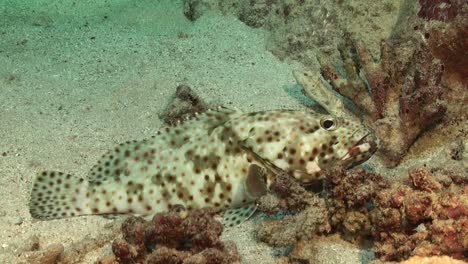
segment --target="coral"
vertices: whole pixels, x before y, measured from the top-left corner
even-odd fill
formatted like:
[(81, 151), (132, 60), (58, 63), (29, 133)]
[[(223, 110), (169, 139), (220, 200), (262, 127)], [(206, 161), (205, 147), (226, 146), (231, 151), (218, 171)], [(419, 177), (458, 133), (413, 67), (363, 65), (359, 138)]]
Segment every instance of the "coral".
[(440, 190), (442, 186), (440, 183), (433, 179), (427, 169), (421, 168), (410, 171), (409, 176), (412, 181), (413, 185), (415, 189), (424, 191), (429, 192)]
[(446, 23), (425, 29), (421, 32), (425, 37), (432, 54), (442, 62), (446, 68), (446, 75), (453, 74), (453, 73), (457, 74), (465, 88), (468, 87), (468, 27), (466, 26), (468, 23), (468, 4), (465, 2), (465, 8), (456, 9), (461, 15), (452, 20), (450, 23)]
[(223, 243), (220, 238), (223, 228), (222, 224), (213, 218), (215, 212), (208, 210), (196, 210), (188, 212), (182, 208), (175, 206), (169, 213), (157, 213), (151, 221), (146, 221), (140, 217), (129, 217), (122, 225), (123, 239), (118, 239), (113, 242), (112, 248), (115, 258), (110, 260), (107, 256), (101, 263), (138, 263), (182, 263), (186, 264), (205, 263), (239, 263), (240, 257), (234, 244), (229, 242)]
[(208, 108), (204, 102), (197, 96), (189, 86), (185, 85), (179, 85), (176, 90), (176, 94), (174, 100), (171, 102), (162, 115), (164, 122), (169, 125), (175, 125), (179, 122), (182, 122), (188, 118), (198, 113), (206, 111)]
[(280, 210), (287, 210), (300, 211), (306, 208), (306, 207), (317, 203), (315, 195), (307, 190), (296, 180), (286, 173), (280, 173), (274, 178), (274, 182), (271, 184), (270, 188), (275, 195), (274, 197), (271, 193), (263, 196), (259, 199), (258, 208), (262, 211), (271, 214), (278, 212)]
[(360, 111), (350, 106), (349, 110), (359, 117), (362, 113), (369, 126), (373, 128), (381, 142), (379, 152), (390, 166), (396, 166), (409, 148), (421, 134), (435, 124), (441, 121), (446, 111), (446, 104), (443, 100), (444, 86), (440, 83), (443, 72), (443, 65), (433, 57), (427, 46), (421, 41), (386, 40), (381, 43), (381, 54), (379, 62), (375, 62), (371, 55), (361, 42), (352, 40), (349, 35), (339, 49), (343, 62), (344, 75), (340, 74), (332, 65), (322, 61), (322, 74), (326, 80), (330, 82), (334, 90), (352, 101)]
[(418, 11), (418, 16), (427, 20), (449, 21), (452, 20), (459, 15), (467, 1), (461, 0), (419, 0), (420, 8), (419, 13)]
[(284, 246), (293, 245), (302, 240), (310, 241), (317, 234), (322, 234), (330, 232), (330, 226), (328, 222), (328, 215), (324, 200), (317, 195), (307, 191), (292, 177), (286, 174), (279, 174), (270, 188), (280, 197), (278, 201), (269, 195), (260, 198), (258, 204), (259, 210), (263, 211), (270, 214), (282, 209), (288, 209), (298, 212), (294, 215), (290, 215), (280, 220), (269, 221), (262, 223), (260, 227), (257, 231), (257, 238), (262, 241), (274, 246)]
[(448, 255), (458, 259), (467, 258), (468, 246), (468, 194), (466, 170), (451, 170), (447, 168), (434, 168), (418, 167), (408, 170), (406, 177), (400, 181), (392, 183), (380, 175), (362, 169), (346, 170), (344, 165), (338, 162), (336, 166), (326, 171), (323, 194), (324, 199), (300, 185), (293, 177), (286, 174), (279, 174), (271, 186), (272, 193), (265, 195), (258, 200), (259, 210), (271, 215), (283, 209), (295, 213), (278, 220), (272, 220), (261, 223), (257, 231), (257, 239), (276, 247), (284, 247), (291, 246), (291, 251), (280, 260), (284, 263), (300, 263), (311, 255), (315, 249), (315, 244), (321, 235), (327, 235), (331, 233), (339, 234), (342, 239), (363, 245), (372, 242), (375, 255), (383, 261), (399, 261), (412, 256), (428, 257), (442, 255)]
[(332, 172), (328, 172), (329, 192), (329, 198), (335, 201), (341, 201), (349, 208), (362, 206), (372, 201), (376, 194), (381, 190), (388, 187), (388, 183), (379, 175), (368, 172), (362, 169), (358, 169), (351, 171), (346, 171), (340, 167), (335, 167)]
[(374, 226), (373, 235), (375, 241), (375, 251), (377, 256), (384, 260), (398, 260), (406, 258), (412, 255), (424, 256), (441, 255), (448, 255), (458, 258), (465, 258), (468, 251), (468, 193), (464, 185), (459, 185), (453, 182), (446, 188), (441, 188), (441, 184), (434, 178), (429, 170), (421, 168), (409, 171), (409, 181), (405, 184), (394, 184), (391, 188), (381, 191), (375, 199), (375, 208), (371, 213), (371, 219)]
[[(420, 0), (419, 16), (428, 20), (436, 19), (443, 22), (430, 23), (418, 18), (415, 14), (406, 18), (414, 27), (411, 34), (395, 35), (381, 42), (379, 58), (373, 57), (365, 44), (350, 34), (346, 36), (338, 48), (341, 58), (339, 64), (331, 63), (327, 56), (319, 57), (322, 76), (329, 82), (334, 90), (351, 101), (351, 106), (337, 114), (353, 115), (365, 120), (368, 126), (373, 128), (381, 142), (379, 153), (389, 167), (396, 166), (414, 143), (423, 133), (442, 121), (450, 113), (447, 121), (456, 119), (458, 115), (466, 115), (466, 111), (460, 106), (466, 103), (461, 95), (468, 84), (468, 30), (466, 26), (468, 22), (468, 4), (464, 1), (451, 0), (431, 1)], [(305, 82), (297, 80), (301, 85)], [(311, 87), (303, 88), (310, 91)], [(454, 102), (449, 106), (448, 101)]]
[(296, 259), (314, 248), (314, 242), (319, 235), (334, 232), (339, 234), (346, 240), (363, 244), (373, 240), (375, 254), (383, 261), (395, 261), (404, 259), (414, 255), (421, 256), (449, 255), (459, 259), (465, 258), (468, 251), (468, 191), (466, 187), (466, 178), (446, 169), (415, 168), (408, 171), (407, 178), (402, 182), (390, 183), (381, 176), (361, 169), (347, 171), (339, 164), (326, 172), (325, 199), (321, 198), (303, 188), (290, 176), (280, 174), (271, 188), (277, 197), (270, 194), (259, 199), (259, 209), (271, 214), (279, 210), (290, 209), (296, 213), (279, 220), (268, 221), (261, 224), (257, 232), (257, 238), (271, 245), (278, 247), (293, 246), (292, 251), (284, 261), (292, 262)]
[(359, 169), (351, 171), (346, 171), (342, 166), (338, 166), (327, 172), (327, 204), (330, 217), (330, 221), (333, 229), (342, 233), (345, 239), (355, 241), (360, 241), (367, 238), (371, 235), (372, 228), (372, 224), (369, 212), (374, 199), (379, 191), (388, 188), (389, 184), (379, 175), (375, 174)]
[(269, 221), (262, 223), (261, 227), (257, 230), (257, 236), (259, 240), (268, 243), (269, 245), (281, 247), (292, 245), (301, 240), (311, 240), (317, 234), (329, 233), (330, 229), (330, 226), (328, 222), (328, 214), (326, 210), (325, 203), (318, 198), (315, 205), (311, 205), (302, 211), (292, 216), (287, 216), (283, 219), (274, 221)]
[(399, 263), (402, 264), (465, 264), (466, 262), (459, 260), (454, 259), (448, 256), (446, 256), (424, 257), (414, 256), (409, 259)]

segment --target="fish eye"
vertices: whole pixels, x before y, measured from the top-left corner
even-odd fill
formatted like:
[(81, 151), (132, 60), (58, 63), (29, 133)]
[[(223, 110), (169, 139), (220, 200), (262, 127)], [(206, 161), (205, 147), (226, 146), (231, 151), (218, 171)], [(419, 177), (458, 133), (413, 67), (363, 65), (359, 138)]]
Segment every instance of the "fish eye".
[(322, 128), (326, 130), (334, 130), (336, 126), (335, 122), (336, 121), (331, 118), (326, 118), (322, 119), (320, 123)]

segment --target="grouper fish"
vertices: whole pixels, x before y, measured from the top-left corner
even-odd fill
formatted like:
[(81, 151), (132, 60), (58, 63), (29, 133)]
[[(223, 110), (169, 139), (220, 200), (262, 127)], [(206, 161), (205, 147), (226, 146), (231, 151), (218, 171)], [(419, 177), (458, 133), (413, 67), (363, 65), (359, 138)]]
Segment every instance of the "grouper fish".
[[(106, 153), (89, 172), (85, 179), (61, 172), (45, 171), (37, 174), (32, 190), (29, 206), (31, 215), (36, 218), (45, 220), (95, 214), (125, 214), (148, 215), (168, 210), (177, 205), (183, 205), (187, 210), (210, 207), (220, 211), (240, 208), (237, 214), (247, 216), (253, 212), (251, 204), (267, 191), (269, 185), (279, 172), (287, 172), (306, 185), (322, 177), (324, 171), (338, 161), (351, 167), (366, 161), (375, 152), (376, 144), (372, 133), (358, 122), (353, 122), (327, 115), (309, 111), (278, 110), (248, 113), (221, 108), (203, 113), (177, 125), (163, 128), (150, 138), (138, 141), (129, 141), (121, 144)], [(232, 221), (239, 221), (234, 215), (238, 211), (230, 211)]]

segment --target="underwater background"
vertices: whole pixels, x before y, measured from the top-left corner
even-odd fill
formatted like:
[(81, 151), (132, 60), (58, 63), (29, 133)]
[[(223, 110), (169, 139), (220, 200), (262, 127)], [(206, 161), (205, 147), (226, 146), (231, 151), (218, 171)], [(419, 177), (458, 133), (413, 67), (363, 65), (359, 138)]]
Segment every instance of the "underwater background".
[[(466, 263), (468, 248), (467, 90), (468, 82), (468, 2), (460, 0), (388, 0), (378, 1), (356, 0), (137, 0), (62, 0), (1, 0), (0, 9), (0, 263), (133, 263), (322, 263), (385, 263), (389, 262), (424, 263), (418, 257), (444, 256), (425, 263)], [(159, 128), (167, 124), (168, 111), (177, 100), (176, 87), (186, 86), (209, 107), (223, 106), (248, 112), (278, 109), (311, 109), (319, 112), (324, 98), (336, 103), (329, 112), (360, 120), (374, 130), (379, 140), (379, 150), (371, 159), (353, 171), (336, 170), (329, 173), (323, 188), (307, 190), (284, 178), (259, 203), (259, 212), (253, 219), (223, 231), (221, 238), (225, 245), (212, 246), (230, 249), (212, 258), (198, 254), (211, 246), (188, 250), (191, 259), (184, 262), (185, 253), (173, 252), (174, 259), (159, 256), (145, 260), (155, 245), (136, 245), (139, 221), (127, 221), (123, 232), (121, 226), (124, 219), (90, 216), (40, 222), (31, 217), (28, 206), (34, 176), (39, 170), (52, 169), (83, 176), (102, 154), (120, 142), (151, 137)]]

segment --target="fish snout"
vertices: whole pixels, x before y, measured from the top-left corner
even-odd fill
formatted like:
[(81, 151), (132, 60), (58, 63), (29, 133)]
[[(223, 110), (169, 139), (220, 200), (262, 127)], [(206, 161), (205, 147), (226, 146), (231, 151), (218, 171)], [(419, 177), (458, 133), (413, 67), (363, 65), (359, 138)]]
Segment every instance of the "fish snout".
[(353, 167), (362, 163), (369, 159), (373, 155), (377, 149), (378, 145), (378, 141), (374, 133), (368, 131), (365, 135), (358, 140), (356, 144), (354, 144), (342, 158), (341, 161), (349, 167)]

